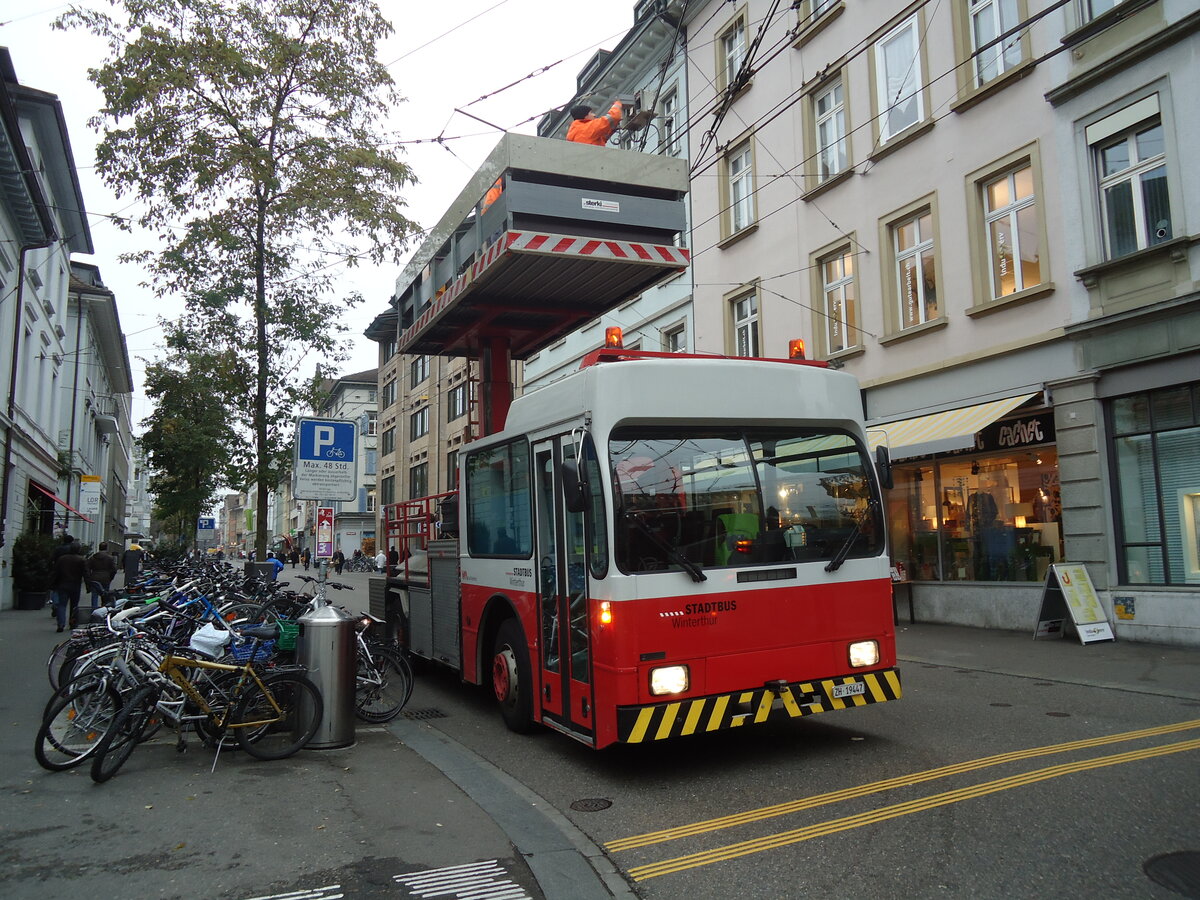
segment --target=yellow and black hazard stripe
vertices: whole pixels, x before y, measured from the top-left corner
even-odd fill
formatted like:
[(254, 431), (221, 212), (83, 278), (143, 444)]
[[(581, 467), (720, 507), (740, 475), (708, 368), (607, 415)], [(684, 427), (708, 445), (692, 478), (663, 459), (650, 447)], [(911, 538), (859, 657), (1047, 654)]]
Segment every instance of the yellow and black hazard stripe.
[(813, 714), (899, 699), (902, 693), (898, 669), (879, 671), (817, 681), (792, 683), (781, 689), (764, 687), (757, 689), (645, 706), (619, 707), (617, 711), (618, 740), (627, 743), (639, 743), (766, 722), (773, 713), (794, 718)]

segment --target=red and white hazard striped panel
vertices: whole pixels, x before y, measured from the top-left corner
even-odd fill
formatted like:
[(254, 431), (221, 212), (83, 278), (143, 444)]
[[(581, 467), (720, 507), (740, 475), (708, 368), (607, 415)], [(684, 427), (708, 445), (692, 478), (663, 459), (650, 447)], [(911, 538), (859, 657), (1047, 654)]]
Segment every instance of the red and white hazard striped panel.
[(690, 258), (687, 249), (671, 246), (527, 232), (508, 232), (508, 249), (513, 251), (594, 258), (651, 262), (672, 265), (686, 266)]

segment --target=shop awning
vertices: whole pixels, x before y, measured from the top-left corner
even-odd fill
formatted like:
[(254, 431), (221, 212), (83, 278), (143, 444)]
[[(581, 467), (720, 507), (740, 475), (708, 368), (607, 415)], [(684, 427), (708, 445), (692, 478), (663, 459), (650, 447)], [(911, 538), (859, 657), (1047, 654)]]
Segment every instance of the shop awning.
[(80, 512), (64, 500), (50, 491), (31, 481), (30, 486), (34, 488), (57, 503), (76, 515), (85, 522), (93, 523), (93, 520)]
[(866, 428), (872, 449), (880, 445), (887, 445), (892, 459), (907, 458), (974, 447), (976, 433), (1036, 395), (1028, 393), (1021, 395), (907, 419), (870, 425)]

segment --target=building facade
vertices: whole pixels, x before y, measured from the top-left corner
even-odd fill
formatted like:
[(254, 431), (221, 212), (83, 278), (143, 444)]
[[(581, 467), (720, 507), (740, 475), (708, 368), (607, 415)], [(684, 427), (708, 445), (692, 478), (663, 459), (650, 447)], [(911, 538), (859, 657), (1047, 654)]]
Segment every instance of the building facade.
[(1025, 1), (856, 3), (810, 0), (789, 8), (753, 0), (740, 4), (704, 3), (688, 9), (694, 301), (697, 349), (736, 355), (785, 356), (789, 338), (805, 338), (811, 355), (844, 367), (860, 378), (867, 421), (898, 462), (887, 502), (893, 560), (911, 584), (919, 618), (1020, 630), (1035, 626), (1047, 568), (1056, 561), (1084, 563), (1108, 612), (1137, 610), (1114, 624), (1120, 637), (1200, 643), (1200, 595), (1186, 586), (1195, 540), (1188, 517), (1197, 481), (1179, 460), (1196, 441), (1194, 366), (1196, 309), (1195, 190), (1176, 165), (1196, 127), (1195, 103), (1176, 102), (1172, 87), (1200, 74), (1193, 54), (1196, 14), (1187, 3), (1075, 1), (1041, 12)]
[(348, 559), (356, 549), (373, 554), (376, 536), (377, 480), (379, 464), (378, 435), (379, 431), (378, 368), (331, 380), (326, 386), (326, 400), (316, 414), (321, 417), (351, 421), (356, 424), (356, 457), (358, 461), (358, 487), (355, 501), (330, 502), (334, 509), (334, 549), (340, 549)]

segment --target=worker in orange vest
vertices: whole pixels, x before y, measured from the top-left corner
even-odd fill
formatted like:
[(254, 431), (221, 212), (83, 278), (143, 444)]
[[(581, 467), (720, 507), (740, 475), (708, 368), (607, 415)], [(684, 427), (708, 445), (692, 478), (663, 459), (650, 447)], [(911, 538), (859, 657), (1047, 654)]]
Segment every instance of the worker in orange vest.
[(609, 138), (617, 128), (622, 118), (622, 103), (618, 99), (604, 116), (596, 117), (588, 105), (579, 105), (572, 107), (570, 111), (574, 120), (569, 127), (566, 136), (567, 141), (590, 144), (597, 146), (605, 146)]

